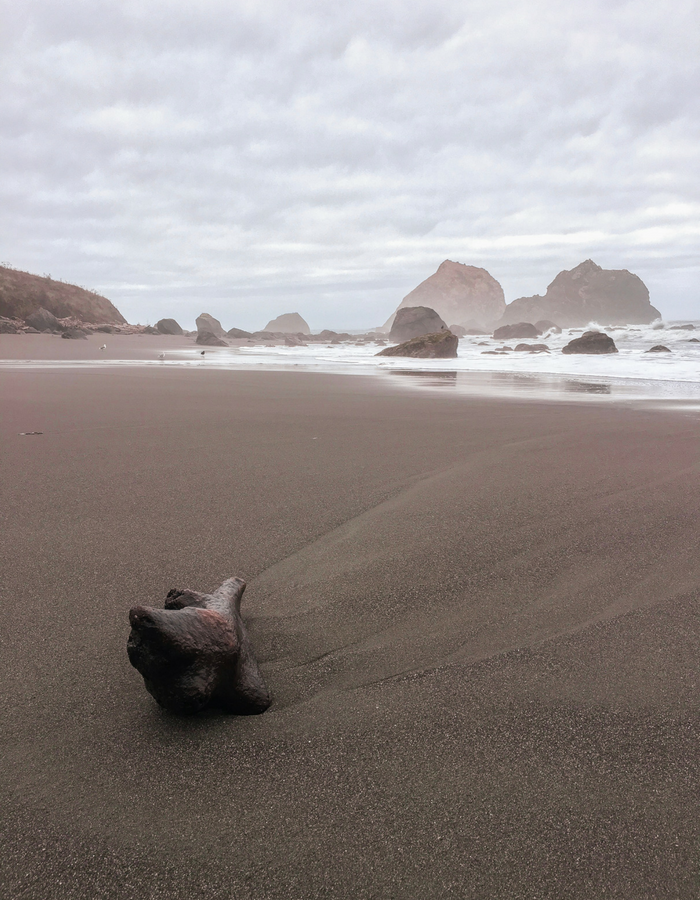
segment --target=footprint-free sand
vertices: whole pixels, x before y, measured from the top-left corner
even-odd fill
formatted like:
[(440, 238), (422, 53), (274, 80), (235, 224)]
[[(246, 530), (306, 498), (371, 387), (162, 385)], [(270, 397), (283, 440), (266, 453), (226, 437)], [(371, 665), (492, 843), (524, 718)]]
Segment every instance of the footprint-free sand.
[[(402, 389), (375, 377), (315, 373), (130, 367), (125, 369), (0, 369), (0, 704), (0, 894), (13, 900), (347, 898), (695, 898), (699, 895), (700, 645), (698, 529), (700, 514), (700, 414), (564, 402), (514, 401)], [(263, 716), (176, 718), (159, 710), (126, 658), (129, 607), (161, 604), (171, 586), (210, 590), (231, 574), (247, 578), (243, 613), (274, 703)]]

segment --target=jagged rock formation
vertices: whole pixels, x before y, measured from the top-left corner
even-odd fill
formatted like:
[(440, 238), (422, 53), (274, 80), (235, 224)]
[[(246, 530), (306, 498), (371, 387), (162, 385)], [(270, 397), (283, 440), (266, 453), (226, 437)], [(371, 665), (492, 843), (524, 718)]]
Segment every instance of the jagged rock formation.
[(587, 331), (580, 337), (573, 340), (562, 349), (562, 354), (600, 354), (617, 353), (618, 350), (612, 338), (607, 334), (597, 331)]
[(425, 306), (436, 311), (445, 322), (452, 322), (467, 329), (491, 329), (503, 314), (506, 307), (502, 286), (485, 269), (445, 260), (432, 275), (404, 297), (394, 314), (387, 321), (381, 330), (390, 331), (399, 308)]
[(180, 336), (184, 334), (183, 330), (177, 321), (171, 318), (163, 318), (156, 323), (155, 327), (156, 331), (160, 334)]
[(129, 612), (131, 628), (127, 649), (130, 662), (143, 676), (146, 688), (161, 706), (178, 714), (194, 714), (210, 706), (218, 707), (235, 714), (254, 714), (263, 712), (270, 704), (270, 696), (258, 667), (249, 638), (240, 614), (240, 603), (246, 584), (242, 578), (230, 578), (212, 594), (202, 594), (194, 591), (173, 589), (168, 593), (164, 610), (136, 605)]
[(219, 320), (206, 313), (202, 313), (197, 317), (196, 322), (197, 330), (198, 334), (209, 333), (221, 338), (225, 336), (225, 332)]
[(295, 334), (299, 333), (306, 334), (310, 334), (310, 328), (308, 324), (299, 313), (293, 313), (283, 314), (272, 320), (266, 325), (264, 331), (269, 332), (276, 332), (284, 334)]
[(421, 358), (440, 359), (457, 357), (458, 338), (447, 329), (438, 333), (421, 335), (395, 346), (388, 347), (378, 352), (376, 356)]
[(564, 327), (584, 326), (590, 322), (613, 325), (618, 324), (646, 324), (660, 317), (660, 312), (650, 304), (648, 290), (640, 278), (626, 270), (605, 270), (590, 260), (586, 260), (574, 269), (560, 272), (549, 286), (544, 296), (519, 297), (506, 307), (500, 324), (549, 319)]
[(74, 285), (56, 281), (49, 277), (39, 276), (9, 268), (0, 266), (0, 316), (26, 318), (39, 309), (43, 308), (58, 318), (73, 317), (85, 323), (99, 324), (103, 323), (126, 324), (125, 320), (118, 310), (107, 298)]
[(390, 340), (397, 341), (406, 341), (418, 336), (437, 333), (448, 330), (445, 322), (433, 309), (422, 306), (405, 307), (398, 310), (389, 335)]

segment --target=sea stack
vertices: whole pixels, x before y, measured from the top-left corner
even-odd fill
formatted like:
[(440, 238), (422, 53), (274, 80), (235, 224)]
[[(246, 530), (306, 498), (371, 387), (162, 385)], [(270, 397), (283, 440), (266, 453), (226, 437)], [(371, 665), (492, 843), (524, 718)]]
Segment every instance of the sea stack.
[(589, 258), (574, 269), (560, 272), (548, 287), (544, 296), (536, 295), (518, 298), (508, 305), (499, 324), (503, 325), (521, 322), (536, 322), (543, 319), (551, 320), (564, 327), (578, 327), (594, 322), (604, 325), (627, 324), (648, 324), (661, 316), (660, 312), (651, 305), (647, 288), (640, 278), (626, 270), (604, 270)]
[(506, 307), (502, 286), (485, 269), (445, 260), (434, 273), (403, 298), (397, 309), (382, 327), (386, 331), (390, 330), (397, 311), (402, 308), (423, 306), (431, 308), (446, 322), (453, 323), (467, 329), (484, 329), (490, 331), (503, 314)]

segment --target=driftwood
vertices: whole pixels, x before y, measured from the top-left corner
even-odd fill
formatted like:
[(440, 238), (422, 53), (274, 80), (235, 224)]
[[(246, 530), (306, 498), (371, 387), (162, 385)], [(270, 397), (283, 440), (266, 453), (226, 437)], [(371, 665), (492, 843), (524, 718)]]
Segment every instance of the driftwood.
[(247, 583), (239, 578), (232, 578), (224, 582), (213, 594), (173, 589), (168, 593), (164, 610), (139, 606), (131, 608), (129, 615), (131, 630), (127, 645), (130, 662), (142, 675), (147, 689), (160, 705), (172, 712), (183, 714), (193, 714), (213, 705), (234, 714), (262, 713), (271, 704), (270, 696), (260, 673), (247, 632), (240, 615), (240, 602)]

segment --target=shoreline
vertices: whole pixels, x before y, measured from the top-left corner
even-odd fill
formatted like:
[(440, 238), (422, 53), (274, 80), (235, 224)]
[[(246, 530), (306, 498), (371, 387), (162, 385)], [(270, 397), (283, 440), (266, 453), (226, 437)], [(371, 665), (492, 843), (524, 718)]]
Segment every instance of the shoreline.
[(97, 371), (139, 368), (316, 373), (322, 375), (351, 375), (388, 381), (402, 387), (440, 389), (469, 396), (554, 402), (601, 402), (656, 409), (675, 409), (693, 412), (700, 407), (700, 361), (685, 372), (681, 380), (671, 376), (679, 373), (662, 369), (665, 360), (654, 359), (654, 367), (643, 378), (636, 374), (600, 372), (600, 357), (567, 358), (567, 364), (571, 371), (558, 371), (545, 360), (515, 360), (522, 368), (488, 368), (479, 360), (479, 368), (465, 368), (464, 360), (412, 360), (399, 358), (374, 362), (366, 357), (353, 360), (325, 358), (320, 350), (314, 358), (305, 358), (294, 348), (282, 350), (278, 346), (273, 357), (263, 348), (250, 349), (241, 341), (232, 341), (230, 348), (205, 348), (205, 357), (192, 338), (146, 335), (108, 336), (106, 352), (99, 351), (104, 335), (93, 335), (85, 341), (64, 341), (51, 335), (15, 335), (0, 335), (0, 371), (62, 370)]

